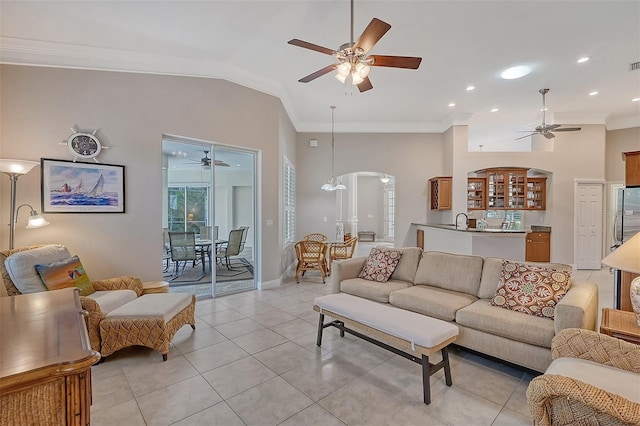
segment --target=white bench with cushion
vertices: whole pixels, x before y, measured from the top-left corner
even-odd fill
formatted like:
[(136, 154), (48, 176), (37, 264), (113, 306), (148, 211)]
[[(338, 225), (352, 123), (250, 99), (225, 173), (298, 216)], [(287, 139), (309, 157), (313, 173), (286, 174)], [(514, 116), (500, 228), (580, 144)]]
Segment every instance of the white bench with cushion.
[[(320, 296), (314, 300), (314, 309), (320, 313), (318, 328), (317, 345), (321, 346), (323, 329), (332, 326), (338, 328), (342, 337), (347, 332), (422, 365), (423, 381), (423, 399), (425, 404), (430, 404), (430, 376), (444, 367), (446, 386), (452, 386), (451, 374), (448, 353), (448, 345), (454, 341), (458, 335), (458, 328), (451, 323), (381, 303), (343, 293)], [(439, 351), (442, 355), (442, 361), (436, 365), (429, 363), (429, 356)], [(332, 317), (334, 321), (324, 324), (324, 315)], [(345, 324), (367, 334), (367, 335), (346, 327)]]

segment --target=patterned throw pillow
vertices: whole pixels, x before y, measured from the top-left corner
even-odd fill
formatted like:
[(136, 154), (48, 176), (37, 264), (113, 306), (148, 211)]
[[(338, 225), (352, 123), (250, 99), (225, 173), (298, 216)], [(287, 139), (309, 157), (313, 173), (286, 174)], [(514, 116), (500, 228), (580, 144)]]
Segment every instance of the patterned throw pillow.
[(55, 290), (74, 286), (80, 288), (80, 295), (85, 296), (89, 295), (95, 292), (95, 291), (77, 255), (63, 260), (46, 264), (38, 264), (34, 266), (48, 290)]
[(548, 268), (512, 262), (504, 260), (499, 285), (495, 295), (491, 301), (492, 305), (531, 315), (553, 319), (556, 305), (569, 289), (571, 271), (560, 271)]
[(361, 278), (371, 281), (383, 283), (387, 281), (394, 271), (400, 259), (402, 253), (398, 250), (376, 247), (371, 250), (367, 260), (359, 276)]

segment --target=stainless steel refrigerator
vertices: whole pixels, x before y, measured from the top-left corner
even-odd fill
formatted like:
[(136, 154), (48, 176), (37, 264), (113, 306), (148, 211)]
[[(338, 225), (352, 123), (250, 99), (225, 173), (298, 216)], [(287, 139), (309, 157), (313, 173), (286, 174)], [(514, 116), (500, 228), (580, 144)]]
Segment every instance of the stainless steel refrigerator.
[[(612, 230), (613, 242), (612, 251), (619, 247), (640, 231), (640, 187), (634, 188), (623, 188), (618, 191), (618, 197), (615, 213), (613, 231)], [(620, 292), (622, 283), (620, 271), (615, 271), (615, 278), (614, 299), (616, 308), (620, 308)]]

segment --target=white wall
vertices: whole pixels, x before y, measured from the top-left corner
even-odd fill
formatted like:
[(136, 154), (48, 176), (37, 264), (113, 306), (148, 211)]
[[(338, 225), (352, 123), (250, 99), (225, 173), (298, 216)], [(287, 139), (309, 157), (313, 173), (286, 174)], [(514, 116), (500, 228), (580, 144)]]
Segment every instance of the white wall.
[[(41, 158), (70, 159), (67, 148), (58, 144), (71, 134), (70, 126), (89, 130), (98, 129), (104, 143), (111, 148), (100, 158), (103, 163), (126, 165), (126, 214), (48, 214), (47, 219), (52, 225), (36, 230), (25, 230), (26, 217), (22, 217), (16, 235), (16, 246), (47, 243), (61, 243), (67, 245), (72, 253), (79, 254), (92, 280), (131, 273), (145, 280), (159, 280), (162, 275), (159, 265), (162, 247), (162, 135), (170, 134), (260, 150), (261, 159), (262, 202), (259, 206), (263, 219), (275, 223), (257, 239), (262, 247), (264, 268), (258, 270), (258, 280), (278, 281), (283, 275), (278, 247), (281, 208), (279, 203), (281, 139), (292, 145), (291, 125), (283, 138), (282, 104), (279, 99), (223, 80), (171, 76), (3, 65), (0, 69), (0, 153), (3, 157), (36, 160)], [(19, 180), (17, 203), (29, 203), (40, 210), (40, 172), (39, 167)], [(0, 223), (8, 223), (9, 179), (1, 179), (0, 186), (1, 205)], [(8, 226), (0, 228), (0, 248), (8, 246)]]
[[(365, 134), (340, 133), (335, 135), (335, 176), (358, 171), (372, 171), (395, 176), (396, 202), (396, 221), (395, 246), (403, 246), (415, 241), (415, 235), (409, 235), (410, 222), (425, 222), (427, 218), (427, 185), (429, 177), (443, 174), (443, 142), (441, 134), (413, 134), (409, 133)], [(298, 237), (313, 232), (321, 232), (328, 236), (335, 236), (336, 194), (319, 189), (331, 175), (331, 133), (299, 133), (297, 139), (297, 163), (298, 167), (297, 198)], [(320, 142), (317, 148), (309, 148), (309, 139), (316, 139)], [(327, 216), (327, 222), (322, 221)]]
[(551, 261), (572, 264), (574, 251), (574, 195), (575, 179), (605, 179), (605, 130), (603, 125), (582, 125), (582, 132), (558, 133), (553, 140), (554, 151), (516, 152), (468, 152), (464, 126), (457, 126), (462, 133), (453, 139), (454, 148), (453, 163), (453, 205), (452, 214), (466, 211), (466, 181), (467, 173), (483, 168), (508, 166), (541, 169), (553, 173), (553, 180), (547, 193), (547, 210), (545, 214), (545, 224), (552, 226), (551, 241)]

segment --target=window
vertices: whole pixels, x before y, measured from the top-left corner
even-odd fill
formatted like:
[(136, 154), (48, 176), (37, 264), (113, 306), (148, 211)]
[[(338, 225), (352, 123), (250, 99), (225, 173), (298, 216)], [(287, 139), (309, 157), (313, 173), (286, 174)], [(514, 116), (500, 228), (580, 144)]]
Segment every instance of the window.
[(385, 187), (385, 198), (384, 202), (385, 216), (385, 237), (390, 239), (394, 239), (395, 213), (395, 191), (393, 187)]
[(199, 233), (199, 227), (207, 225), (208, 209), (208, 188), (204, 187), (182, 186), (170, 186), (168, 189), (168, 227), (170, 231), (187, 232), (192, 232)]
[(285, 156), (284, 161), (284, 222), (283, 226), (284, 234), (284, 244), (294, 243), (295, 239), (295, 169)]

